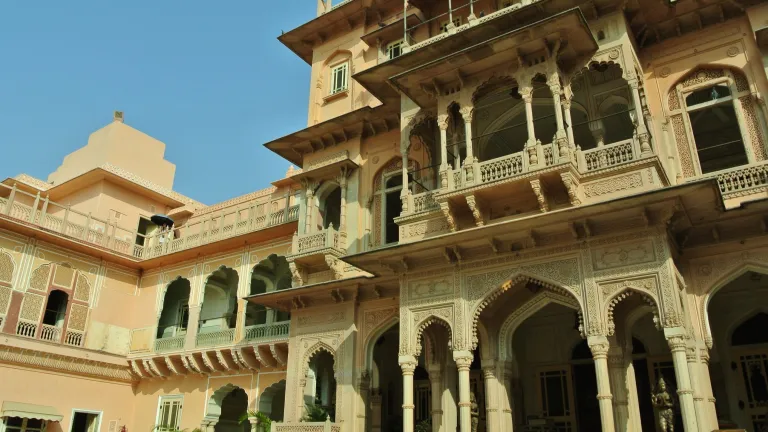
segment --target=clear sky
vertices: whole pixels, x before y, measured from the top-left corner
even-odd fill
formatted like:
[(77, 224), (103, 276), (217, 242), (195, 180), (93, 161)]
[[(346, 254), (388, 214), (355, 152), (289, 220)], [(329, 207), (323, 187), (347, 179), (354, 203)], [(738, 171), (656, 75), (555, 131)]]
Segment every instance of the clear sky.
[(38, 1), (0, 1), (0, 177), (7, 178), (23, 172), (44, 180), (56, 169), (65, 155), (86, 144), (88, 135), (111, 121), (114, 109), (124, 111), (126, 123), (166, 143), (166, 159), (177, 165), (174, 189), (208, 205), (268, 186), (270, 181), (283, 177), (290, 164), (262, 146), (266, 142), (306, 127), (310, 67), (275, 38), (315, 17), (317, 0), (229, 0), (223, 1), (173, 0), (87, 0), (42, 2)]

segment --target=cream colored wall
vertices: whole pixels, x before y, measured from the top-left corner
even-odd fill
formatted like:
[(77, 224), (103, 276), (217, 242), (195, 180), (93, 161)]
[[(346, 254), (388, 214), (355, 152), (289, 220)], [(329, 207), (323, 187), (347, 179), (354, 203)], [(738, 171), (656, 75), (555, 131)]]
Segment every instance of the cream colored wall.
[(108, 163), (126, 170), (165, 188), (172, 189), (175, 172), (175, 165), (164, 159), (165, 144), (119, 121), (116, 121), (90, 134), (87, 145), (66, 156), (61, 166), (54, 172), (49, 175), (48, 181), (56, 184), (60, 184), (85, 172)]
[(101, 432), (107, 432), (110, 421), (117, 421), (119, 431), (121, 426), (125, 426), (129, 432), (134, 430), (134, 394), (130, 383), (109, 382), (92, 378), (55, 373), (50, 371), (31, 369), (4, 364), (0, 368), (0, 400), (35, 404), (54, 407), (63, 417), (62, 422), (50, 423), (47, 430), (51, 432), (70, 432), (73, 410), (101, 411)]

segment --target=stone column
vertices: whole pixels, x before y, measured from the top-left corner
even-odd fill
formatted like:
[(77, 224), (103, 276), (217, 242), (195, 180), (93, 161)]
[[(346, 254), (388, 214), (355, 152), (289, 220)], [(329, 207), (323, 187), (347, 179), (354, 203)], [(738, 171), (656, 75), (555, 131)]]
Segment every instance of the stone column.
[(566, 132), (569, 143), (571, 147), (575, 147), (575, 141), (573, 133), (573, 123), (571, 113), (571, 98), (567, 96), (562, 100), (565, 117), (566, 128)]
[(498, 368), (500, 374), (498, 374), (500, 383), (499, 394), (500, 400), (499, 405), (501, 413), (500, 420), (500, 430), (512, 432), (514, 427), (514, 411), (512, 401), (513, 397), (512, 390), (513, 366), (511, 361), (507, 361), (500, 364)]
[[(339, 232), (346, 232), (347, 193), (348, 187), (348, 172), (346, 168), (342, 168), (338, 180), (341, 191), (340, 202), (340, 211)], [(344, 247), (347, 245), (343, 245)]]
[(468, 351), (454, 351), (453, 356), (457, 366), (458, 371), (459, 397), (459, 428), (460, 432), (471, 432), (470, 393), (470, 376), (469, 372), (473, 357), (472, 353)]
[(532, 146), (536, 144), (536, 141), (534, 127), (534, 122), (532, 109), (533, 89), (529, 83), (525, 85), (521, 85), (518, 90), (522, 97), (525, 104), (526, 120), (528, 140), (527, 141), (526, 146)]
[(433, 365), (428, 368), (431, 390), (431, 410), (432, 428), (433, 432), (439, 432), (442, 424), (442, 418), (443, 414), (442, 407), (442, 393), (443, 389), (442, 380), (442, 371), (440, 365)]
[(624, 356), (619, 347), (615, 346), (610, 349), (608, 355), (607, 360), (609, 371), (612, 396), (615, 415), (615, 423), (617, 431), (626, 431), (629, 419), (628, 399), (626, 379), (626, 365), (624, 360)]
[(401, 214), (407, 214), (410, 210), (408, 204), (408, 199), (410, 192), (408, 178), (408, 149), (401, 147), (402, 167), (402, 188), (400, 196), (402, 208), (401, 209)]
[(607, 362), (607, 356), (609, 345), (607, 338), (603, 336), (589, 336), (588, 343), (593, 355), (596, 370), (597, 388), (598, 393), (597, 397), (599, 404), (602, 428), (602, 432), (615, 432), (615, 428), (612, 401), (611, 387)]
[(707, 415), (707, 420), (708, 428), (712, 430), (716, 429), (718, 426), (718, 421), (716, 409), (716, 400), (714, 397), (710, 374), (709, 363), (709, 352), (707, 348), (700, 348), (700, 359), (699, 366), (700, 370), (699, 377), (702, 381), (702, 392), (705, 399), (704, 404)]
[[(641, 431), (641, 423), (639, 399), (637, 391), (636, 379), (634, 367), (630, 357), (627, 361), (626, 374), (628, 397), (629, 426), (627, 430), (632, 431)], [(643, 373), (647, 373), (645, 370)]]
[(198, 333), (201, 308), (201, 304), (189, 304), (187, 332), (185, 338), (185, 349), (189, 350), (196, 348), (196, 338)]
[(642, 105), (639, 93), (639, 78), (635, 78), (628, 81), (630, 86), (633, 99), (637, 126), (637, 134), (640, 144), (641, 156), (645, 156), (651, 154), (652, 152), (649, 141), (649, 135), (642, 110)]
[(673, 360), (677, 383), (677, 389), (685, 432), (694, 432), (699, 430), (697, 426), (696, 413), (691, 386), (691, 382), (687, 364), (685, 336), (683, 336), (684, 330), (674, 331), (677, 329), (665, 329), (665, 334), (672, 353)]
[(698, 364), (695, 346), (688, 346), (686, 349), (686, 359), (688, 363), (688, 370), (691, 381), (695, 411), (696, 413), (697, 425), (701, 425), (702, 429), (707, 423), (707, 417), (706, 408), (704, 405), (704, 399), (702, 393), (701, 383), (698, 377)]
[(465, 106), (460, 109), (460, 112), (464, 121), (465, 129), (465, 140), (467, 152), (465, 162), (465, 164), (470, 164), (475, 161), (473, 153), (472, 132), (472, 123), (473, 119), (474, 107), (470, 106)]
[(552, 94), (555, 113), (556, 124), (557, 128), (553, 144), (556, 148), (558, 152), (558, 158), (566, 160), (570, 158), (570, 148), (563, 122), (563, 116), (561, 104), (561, 99), (562, 89), (560, 84), (558, 75), (555, 73), (549, 83), (550, 90)]
[(414, 411), (415, 407), (414, 402), (414, 385), (413, 378), (415, 369), (417, 365), (416, 359), (412, 356), (399, 356), (399, 363), (402, 369), (403, 383), (403, 403), (402, 407), (403, 411), (403, 432), (414, 432)]
[(495, 365), (493, 361), (489, 361), (487, 365), (483, 365), (483, 373), (485, 385), (486, 405), (486, 431), (501, 431), (501, 425), (499, 422), (499, 414), (498, 397), (500, 392), (499, 389), (500, 386), (497, 378)]
[(369, 405), (371, 397), (370, 394), (371, 376), (368, 370), (365, 370), (360, 376), (358, 384), (358, 395), (360, 404), (361, 404), (357, 415), (358, 429), (360, 431), (366, 431), (366, 418), (368, 418)]
[(440, 187), (445, 190), (448, 186), (448, 177), (447, 172), (449, 168), (447, 160), (447, 141), (448, 115), (444, 114), (438, 116), (437, 119), (438, 126), (440, 130), (440, 145), (441, 163), (439, 168), (440, 174)]
[(371, 394), (369, 398), (371, 418), (371, 432), (381, 432), (381, 428), (382, 412), (381, 413), (382, 403), (380, 389), (376, 388), (371, 389)]
[(312, 218), (314, 203), (314, 184), (310, 182), (306, 182), (304, 183), (306, 202), (305, 229), (304, 235), (313, 232), (312, 225)]

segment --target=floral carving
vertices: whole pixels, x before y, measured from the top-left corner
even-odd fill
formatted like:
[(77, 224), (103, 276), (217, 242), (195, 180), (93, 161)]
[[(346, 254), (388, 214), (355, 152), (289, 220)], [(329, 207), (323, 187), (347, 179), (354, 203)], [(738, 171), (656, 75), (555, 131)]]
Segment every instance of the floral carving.
[(39, 320), (43, 307), (45, 297), (36, 294), (26, 293), (24, 297), (20, 315), (18, 316), (22, 319), (35, 322), (35, 323)]
[(43, 264), (32, 272), (29, 283), (29, 288), (34, 289), (38, 291), (46, 292), (48, 288), (48, 284), (51, 265), (49, 264)]
[(682, 169), (683, 177), (693, 177), (695, 174), (694, 166), (682, 113), (671, 116), (671, 120), (676, 143)]
[(69, 321), (67, 327), (69, 329), (77, 330), (81, 331), (85, 331), (88, 312), (88, 307), (76, 304), (72, 304), (69, 316)]
[(11, 283), (15, 266), (13, 259), (10, 255), (4, 252), (0, 252), (0, 282), (4, 282)]
[(754, 104), (750, 95), (748, 95), (738, 98), (744, 114), (745, 124), (750, 139), (755, 158), (760, 161), (768, 159), (766, 154), (765, 145), (755, 112)]
[(585, 185), (584, 192), (587, 197), (594, 197), (607, 194), (639, 187), (643, 185), (642, 175), (638, 172), (634, 172), (629, 174), (605, 180), (595, 182)]
[(363, 322), (362, 340), (367, 342), (369, 335), (383, 323), (393, 317), (396, 317), (398, 313), (398, 308), (392, 306), (391, 308), (381, 309), (370, 311), (366, 311), (364, 315)]
[(78, 274), (78, 276), (75, 288), (74, 297), (77, 300), (85, 302), (90, 302), (90, 285), (86, 277), (82, 274)]

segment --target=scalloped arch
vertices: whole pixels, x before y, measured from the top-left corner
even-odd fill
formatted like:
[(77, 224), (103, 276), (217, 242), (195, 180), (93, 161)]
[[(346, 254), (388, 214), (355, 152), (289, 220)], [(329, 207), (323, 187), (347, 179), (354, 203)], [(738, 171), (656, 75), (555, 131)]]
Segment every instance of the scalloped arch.
[(625, 299), (634, 295), (639, 295), (647, 304), (653, 308), (653, 315), (654, 323), (660, 323), (660, 317), (662, 313), (658, 299), (654, 294), (637, 287), (629, 285), (612, 294), (605, 300), (603, 312), (606, 320), (607, 330), (608, 336), (613, 336), (616, 328), (613, 315), (615, 307)]
[(215, 390), (209, 399), (206, 408), (205, 418), (213, 420), (213, 419), (218, 420), (221, 413), (222, 404), (225, 397), (232, 392), (238, 389), (243, 390), (248, 398), (248, 392), (236, 385), (231, 383), (227, 383)]
[(333, 369), (335, 373), (337, 370), (337, 365), (336, 350), (326, 343), (322, 341), (318, 341), (305, 351), (302, 362), (302, 372), (299, 378), (306, 378), (309, 370), (309, 364), (313, 357), (322, 351), (324, 351), (330, 354), (334, 360), (333, 365)]
[(431, 313), (414, 326), (416, 330), (414, 336), (414, 352), (416, 356), (420, 355), (422, 348), (421, 341), (423, 333), (430, 325), (439, 325), (447, 329), (448, 335), (448, 343), (451, 344), (453, 339), (453, 330), (451, 324), (444, 318)]

